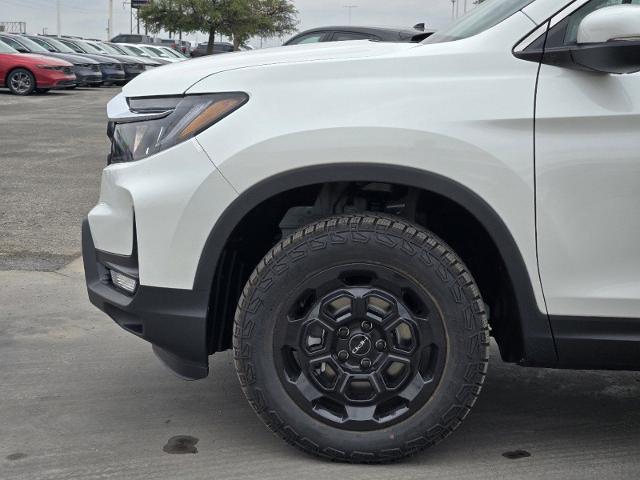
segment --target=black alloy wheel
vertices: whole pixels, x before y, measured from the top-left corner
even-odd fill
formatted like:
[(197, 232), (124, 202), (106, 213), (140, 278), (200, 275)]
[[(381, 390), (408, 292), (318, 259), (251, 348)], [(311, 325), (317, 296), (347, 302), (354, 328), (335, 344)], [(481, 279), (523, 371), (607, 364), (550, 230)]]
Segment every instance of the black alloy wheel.
[(314, 417), (340, 428), (356, 430), (379, 429), (399, 421), (423, 406), (439, 383), (446, 356), (446, 333), (436, 306), (422, 287), (396, 269), (368, 262), (363, 262), (325, 268), (304, 282), (290, 298), (286, 321), (277, 322), (274, 338), (275, 361), (283, 384), (298, 406)]

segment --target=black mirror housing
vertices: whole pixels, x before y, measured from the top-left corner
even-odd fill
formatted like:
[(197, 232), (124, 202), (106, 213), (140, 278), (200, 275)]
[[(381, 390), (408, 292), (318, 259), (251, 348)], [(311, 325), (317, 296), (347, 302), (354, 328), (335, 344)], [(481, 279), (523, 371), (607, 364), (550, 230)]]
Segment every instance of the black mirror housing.
[(519, 52), (514, 52), (515, 56), (524, 60), (532, 61), (564, 68), (610, 74), (630, 74), (640, 72), (640, 40), (618, 40), (601, 43), (574, 45), (553, 48), (526, 50)]

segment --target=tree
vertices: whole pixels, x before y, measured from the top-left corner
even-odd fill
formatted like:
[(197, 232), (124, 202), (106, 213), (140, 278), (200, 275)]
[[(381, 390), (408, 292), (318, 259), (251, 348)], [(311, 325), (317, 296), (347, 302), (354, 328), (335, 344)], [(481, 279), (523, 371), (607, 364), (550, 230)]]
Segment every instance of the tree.
[(196, 31), (197, 26), (192, 17), (186, 14), (187, 12), (185, 8), (184, 2), (173, 0), (155, 0), (139, 10), (139, 15), (147, 27), (151, 32), (156, 33), (163, 29), (169, 32), (186, 32), (188, 33)]
[(230, 36), (233, 40), (235, 51), (253, 36), (268, 37), (290, 33), (294, 31), (297, 24), (297, 10), (289, 0), (233, 0), (225, 19), (224, 33)]
[(297, 23), (297, 11), (290, 0), (156, 0), (140, 10), (140, 16), (151, 31), (156, 32), (162, 30), (192, 33), (198, 31), (208, 34), (207, 54), (212, 54), (216, 32), (232, 37), (236, 50), (252, 36), (259, 35), (265, 37), (280, 35), (293, 31)]

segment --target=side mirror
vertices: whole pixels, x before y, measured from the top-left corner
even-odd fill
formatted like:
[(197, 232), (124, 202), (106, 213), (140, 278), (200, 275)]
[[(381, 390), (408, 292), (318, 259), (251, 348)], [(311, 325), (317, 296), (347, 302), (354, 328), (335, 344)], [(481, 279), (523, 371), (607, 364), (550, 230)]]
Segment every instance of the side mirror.
[(612, 74), (628, 74), (640, 72), (640, 5), (622, 4), (597, 10), (586, 16), (579, 25), (576, 44), (567, 45), (558, 47), (546, 47), (543, 52), (540, 47), (528, 48), (514, 54), (519, 58), (565, 68), (594, 72)]
[(572, 53), (575, 64), (598, 72), (623, 74), (634, 73), (640, 71), (640, 5), (624, 4), (597, 10), (586, 16), (579, 25), (577, 39), (577, 45)]

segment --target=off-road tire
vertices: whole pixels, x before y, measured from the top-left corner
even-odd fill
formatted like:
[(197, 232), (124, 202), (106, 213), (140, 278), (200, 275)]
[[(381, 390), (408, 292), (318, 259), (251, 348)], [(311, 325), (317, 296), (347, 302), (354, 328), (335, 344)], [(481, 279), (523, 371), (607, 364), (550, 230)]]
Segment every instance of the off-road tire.
[[(289, 443), (307, 452), (330, 460), (357, 463), (381, 463), (396, 460), (416, 453), (441, 441), (459, 426), (474, 405), (486, 376), (489, 352), (488, 324), (483, 301), (475, 281), (457, 254), (443, 241), (431, 232), (396, 217), (373, 214), (332, 217), (310, 225), (283, 240), (268, 252), (253, 272), (242, 293), (235, 316), (233, 344), (235, 365), (243, 391), (254, 410), (272, 431)], [(329, 265), (358, 259), (392, 267), (408, 274), (427, 290), (441, 311), (447, 339), (445, 364), (440, 381), (428, 401), (414, 414), (393, 425), (378, 430), (352, 431), (335, 427), (314, 418), (300, 408), (284, 388), (274, 361), (274, 332), (285, 297), (315, 271)]]

